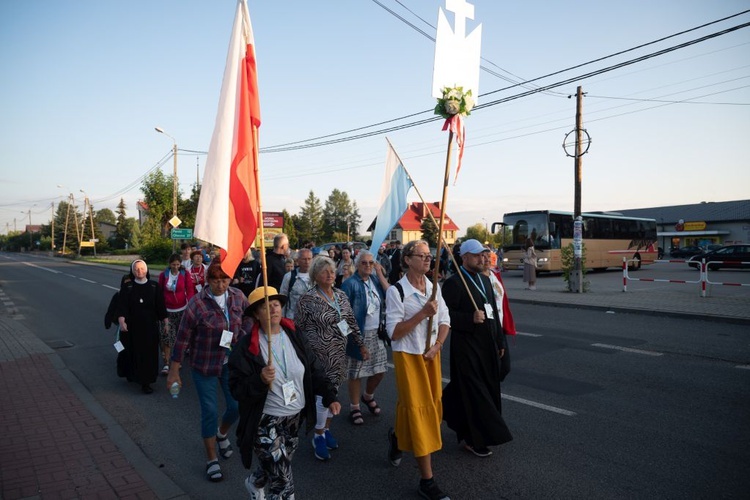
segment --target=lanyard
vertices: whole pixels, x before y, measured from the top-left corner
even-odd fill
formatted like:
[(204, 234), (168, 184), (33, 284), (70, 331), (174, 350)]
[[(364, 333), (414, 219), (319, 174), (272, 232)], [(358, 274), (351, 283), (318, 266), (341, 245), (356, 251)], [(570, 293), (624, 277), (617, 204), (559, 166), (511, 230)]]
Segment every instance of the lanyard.
[(339, 305), (337, 296), (334, 290), (334, 300), (329, 299), (327, 295), (316, 285), (317, 293), (325, 299), (329, 305), (330, 305), (337, 311), (340, 321), (342, 318), (341, 309)]
[[(486, 294), (486, 290), (483, 283), (481, 279), (478, 274), (479, 285), (471, 275), (462, 265), (461, 268), (462, 272), (470, 279), (472, 283), (482, 296), (486, 304), (489, 302)], [(479, 286), (481, 284), (481, 289)]]
[[(288, 380), (287, 371), (287, 364), (285, 356), (285, 346), (283, 330), (280, 330), (279, 335), (281, 339), (282, 350), (281, 355), (282, 363), (273, 347), (273, 343), (271, 343), (271, 353), (277, 364), (281, 369), (284, 376), (285, 380)], [(266, 341), (268, 341), (268, 335), (263, 331)]]

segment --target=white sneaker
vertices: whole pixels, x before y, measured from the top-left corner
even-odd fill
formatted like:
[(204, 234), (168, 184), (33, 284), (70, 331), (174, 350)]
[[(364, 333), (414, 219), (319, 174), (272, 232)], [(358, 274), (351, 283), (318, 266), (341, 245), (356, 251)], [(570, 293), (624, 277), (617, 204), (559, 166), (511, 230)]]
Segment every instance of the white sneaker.
[(252, 475), (248, 475), (245, 480), (245, 486), (247, 490), (250, 495), (250, 500), (265, 500), (265, 488), (257, 488), (254, 483)]

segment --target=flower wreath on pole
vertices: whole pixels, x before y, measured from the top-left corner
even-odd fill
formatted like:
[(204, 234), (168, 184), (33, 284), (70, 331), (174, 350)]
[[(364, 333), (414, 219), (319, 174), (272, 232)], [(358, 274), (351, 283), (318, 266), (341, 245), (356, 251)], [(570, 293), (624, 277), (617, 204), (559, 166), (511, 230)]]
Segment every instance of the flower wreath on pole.
[(446, 119), (442, 129), (444, 131), (448, 129), (455, 135), (457, 143), (459, 147), (459, 155), (456, 172), (454, 179), (454, 186), (456, 181), (461, 165), (465, 142), (465, 129), (462, 118), (470, 115), (474, 105), (474, 101), (471, 90), (464, 92), (462, 86), (457, 86), (452, 88), (446, 87), (442, 88), (442, 98), (437, 99), (437, 104), (434, 110), (434, 114), (439, 115)]

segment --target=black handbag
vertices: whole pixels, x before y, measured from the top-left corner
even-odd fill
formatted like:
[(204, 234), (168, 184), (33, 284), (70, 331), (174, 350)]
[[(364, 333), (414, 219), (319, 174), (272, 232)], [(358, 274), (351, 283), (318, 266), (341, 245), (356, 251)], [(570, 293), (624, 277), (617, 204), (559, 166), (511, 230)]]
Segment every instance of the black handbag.
[(387, 333), (385, 322), (381, 321), (377, 332), (378, 338), (384, 342), (386, 346), (391, 346), (391, 340)]

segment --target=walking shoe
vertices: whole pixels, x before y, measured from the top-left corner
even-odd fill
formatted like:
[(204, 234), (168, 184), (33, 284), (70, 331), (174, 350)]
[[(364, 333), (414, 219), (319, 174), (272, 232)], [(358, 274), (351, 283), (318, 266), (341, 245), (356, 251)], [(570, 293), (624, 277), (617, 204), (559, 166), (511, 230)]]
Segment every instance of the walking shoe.
[(388, 452), (388, 458), (391, 464), (395, 467), (399, 466), (401, 462), (402, 456), (402, 452), (398, 448), (398, 444), (396, 436), (393, 428), (390, 428), (388, 432), (388, 439), (389, 443)]
[(223, 459), (227, 459), (231, 457), (233, 453), (232, 446), (228, 436), (224, 436), (223, 438), (217, 433), (216, 437), (216, 441), (218, 445), (219, 453)]
[(245, 486), (247, 490), (250, 495), (250, 500), (265, 500), (265, 488), (260, 488), (256, 487), (252, 475), (248, 475), (245, 480)]
[(475, 447), (465, 444), (465, 449), (470, 452), (479, 457), (490, 457), (493, 453), (489, 448), (485, 447)]
[(161, 373), (162, 376), (164, 376), (168, 375), (169, 371), (169, 366), (165, 364), (162, 368)]
[(430, 500), (450, 500), (450, 497), (443, 493), (439, 488), (433, 478), (427, 481), (421, 480), (418, 490), (418, 494), (423, 498)]
[(325, 461), (330, 460), (330, 454), (326, 443), (326, 439), (325, 435), (315, 434), (312, 441), (312, 444), (315, 451), (315, 457), (320, 460)]
[(339, 446), (337, 440), (332, 435), (328, 429), (325, 429), (324, 435), (326, 441), (326, 445), (329, 450), (337, 449)]

